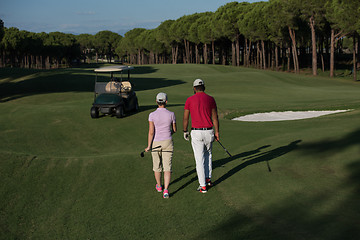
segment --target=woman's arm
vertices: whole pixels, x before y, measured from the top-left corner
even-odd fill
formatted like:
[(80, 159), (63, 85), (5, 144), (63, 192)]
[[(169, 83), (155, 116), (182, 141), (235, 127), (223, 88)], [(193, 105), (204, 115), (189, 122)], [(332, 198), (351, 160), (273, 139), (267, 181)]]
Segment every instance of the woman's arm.
[(150, 150), (151, 148), (152, 143), (153, 141), (155, 130), (154, 122), (150, 121), (149, 120), (149, 125), (148, 140), (148, 145), (146, 149), (145, 150), (146, 152)]
[(176, 122), (175, 122), (173, 123), (172, 124), (172, 132), (170, 133), (174, 134), (177, 130)]

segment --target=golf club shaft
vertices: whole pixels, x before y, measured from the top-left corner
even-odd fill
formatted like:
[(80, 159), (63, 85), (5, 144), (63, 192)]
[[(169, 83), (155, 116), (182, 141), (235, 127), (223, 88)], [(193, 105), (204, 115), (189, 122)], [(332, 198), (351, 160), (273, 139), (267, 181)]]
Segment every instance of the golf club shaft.
[(159, 150), (157, 151), (150, 151), (153, 152), (169, 152), (173, 153), (173, 151), (165, 151)]
[[(161, 148), (160, 144), (159, 146), (154, 147), (148, 150), (150, 151), (150, 152), (154, 150), (155, 149)], [(144, 152), (145, 152), (145, 151), (144, 150)]]
[(216, 140), (220, 145), (226, 152), (231, 158), (232, 156), (228, 151), (221, 143), (219, 140)]
[[(149, 149), (149, 152), (151, 152), (155, 149), (162, 147), (160, 146), (160, 145), (153, 148)], [(142, 151), (140, 155), (142, 157), (145, 155), (143, 154), (147, 151)]]

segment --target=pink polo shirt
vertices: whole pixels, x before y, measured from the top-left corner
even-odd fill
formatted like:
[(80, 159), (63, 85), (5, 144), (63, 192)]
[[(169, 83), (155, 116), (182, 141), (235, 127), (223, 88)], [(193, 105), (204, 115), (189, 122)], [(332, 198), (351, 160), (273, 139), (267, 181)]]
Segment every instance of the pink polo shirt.
[(213, 97), (210, 96), (203, 92), (197, 92), (196, 94), (188, 98), (186, 101), (184, 109), (190, 111), (192, 126), (192, 128), (209, 128), (213, 127), (212, 118), (211, 120), (212, 109), (217, 108), (216, 103)]
[(176, 121), (175, 114), (165, 108), (157, 108), (157, 110), (149, 114), (149, 118), (148, 120), (154, 123), (155, 129), (155, 134), (153, 142), (154, 141), (162, 141), (172, 139), (171, 133), (172, 125), (172, 124), (177, 122)]

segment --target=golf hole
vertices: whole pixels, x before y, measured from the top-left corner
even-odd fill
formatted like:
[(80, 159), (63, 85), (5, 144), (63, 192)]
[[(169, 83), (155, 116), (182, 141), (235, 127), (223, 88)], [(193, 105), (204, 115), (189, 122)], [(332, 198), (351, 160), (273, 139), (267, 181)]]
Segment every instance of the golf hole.
[(278, 112), (256, 113), (247, 115), (231, 119), (236, 121), (257, 122), (281, 121), (282, 121), (308, 119), (318, 117), (331, 114), (340, 113), (351, 111), (351, 109), (347, 109), (349, 110), (345, 110), (323, 111), (290, 111)]

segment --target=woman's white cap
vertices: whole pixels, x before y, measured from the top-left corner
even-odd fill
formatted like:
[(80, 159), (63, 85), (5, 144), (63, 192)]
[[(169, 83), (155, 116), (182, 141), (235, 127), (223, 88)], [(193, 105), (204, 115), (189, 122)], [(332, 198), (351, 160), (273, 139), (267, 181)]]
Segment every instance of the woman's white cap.
[(156, 101), (160, 103), (163, 103), (167, 101), (167, 97), (166, 93), (161, 92), (159, 93), (158, 93), (156, 97)]

